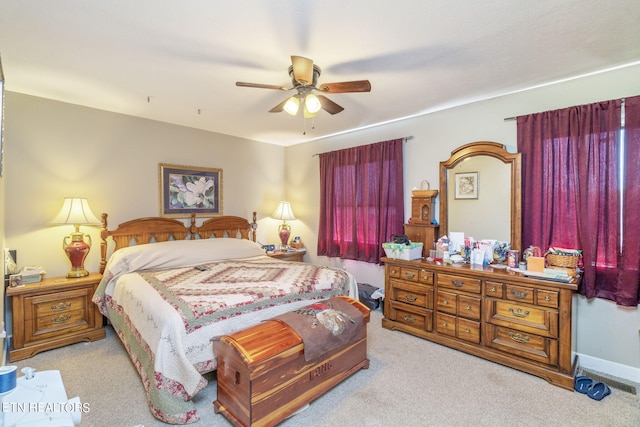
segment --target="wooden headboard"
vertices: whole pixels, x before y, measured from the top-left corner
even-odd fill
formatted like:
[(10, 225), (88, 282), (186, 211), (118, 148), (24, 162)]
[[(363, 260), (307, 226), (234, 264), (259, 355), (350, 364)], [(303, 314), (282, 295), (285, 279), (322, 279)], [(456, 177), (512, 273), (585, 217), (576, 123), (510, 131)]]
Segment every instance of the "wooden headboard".
[(256, 235), (255, 231), (257, 227), (256, 212), (254, 212), (251, 224), (246, 219), (236, 216), (226, 216), (214, 217), (207, 220), (200, 226), (196, 226), (196, 215), (192, 213), (188, 225), (179, 220), (162, 217), (150, 217), (135, 219), (122, 223), (114, 230), (108, 230), (107, 213), (102, 213), (100, 273), (103, 273), (107, 262), (108, 238), (111, 237), (115, 244), (114, 251), (120, 248), (135, 245), (172, 240), (189, 240), (199, 238), (239, 238), (256, 241)]

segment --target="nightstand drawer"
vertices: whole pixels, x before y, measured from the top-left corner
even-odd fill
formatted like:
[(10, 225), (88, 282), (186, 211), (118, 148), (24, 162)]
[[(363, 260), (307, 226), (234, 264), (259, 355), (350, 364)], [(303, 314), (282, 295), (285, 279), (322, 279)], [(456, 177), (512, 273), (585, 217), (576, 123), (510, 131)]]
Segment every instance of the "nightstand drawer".
[(25, 333), (28, 340), (46, 339), (59, 334), (65, 334), (69, 332), (69, 329), (80, 330), (90, 328), (85, 310), (77, 310), (75, 311), (68, 311), (64, 313), (54, 314), (37, 318), (34, 320), (25, 320)]
[(83, 310), (87, 303), (88, 292), (84, 290), (65, 293), (61, 299), (62, 294), (58, 295), (43, 296), (27, 299), (33, 306), (36, 319), (45, 316), (51, 316), (72, 311)]

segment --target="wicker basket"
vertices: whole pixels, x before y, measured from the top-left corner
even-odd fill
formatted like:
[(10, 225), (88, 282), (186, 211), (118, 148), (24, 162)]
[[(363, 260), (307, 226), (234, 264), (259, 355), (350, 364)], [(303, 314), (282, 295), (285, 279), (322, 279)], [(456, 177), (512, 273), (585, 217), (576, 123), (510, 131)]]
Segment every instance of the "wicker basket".
[[(420, 189), (418, 189), (412, 190), (412, 197), (434, 197), (438, 194), (438, 190), (430, 190), (430, 185), (428, 181), (427, 180), (423, 180), (420, 184)], [(423, 189), (423, 184), (426, 183), (427, 187), (426, 189)]]
[(553, 254), (546, 254), (546, 260), (549, 265), (560, 267), (570, 268), (574, 268), (578, 267), (580, 256), (563, 255)]

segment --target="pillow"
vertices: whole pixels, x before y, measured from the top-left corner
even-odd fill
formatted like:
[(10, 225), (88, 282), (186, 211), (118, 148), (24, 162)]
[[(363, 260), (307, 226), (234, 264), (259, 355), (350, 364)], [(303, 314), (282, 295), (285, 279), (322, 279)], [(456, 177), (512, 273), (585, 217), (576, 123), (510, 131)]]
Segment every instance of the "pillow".
[(236, 238), (212, 238), (208, 239), (182, 240), (159, 242), (132, 246), (119, 249), (112, 254), (107, 264), (104, 275), (115, 278), (127, 273), (142, 270), (165, 268), (174, 268), (186, 266), (194, 266), (215, 261), (248, 258), (264, 255), (264, 251), (259, 244), (249, 240)]

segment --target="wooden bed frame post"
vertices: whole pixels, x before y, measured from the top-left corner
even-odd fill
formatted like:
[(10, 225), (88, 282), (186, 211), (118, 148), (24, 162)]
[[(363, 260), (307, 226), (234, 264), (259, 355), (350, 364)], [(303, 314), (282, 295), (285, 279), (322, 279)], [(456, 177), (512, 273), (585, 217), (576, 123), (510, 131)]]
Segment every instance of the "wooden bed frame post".
[(99, 270), (102, 275), (106, 267), (107, 257), (107, 238), (109, 234), (108, 231), (108, 225), (107, 221), (108, 213), (102, 213), (101, 216), (102, 223), (100, 235), (101, 235), (101, 245), (100, 249), (101, 253), (101, 258), (99, 266)]

